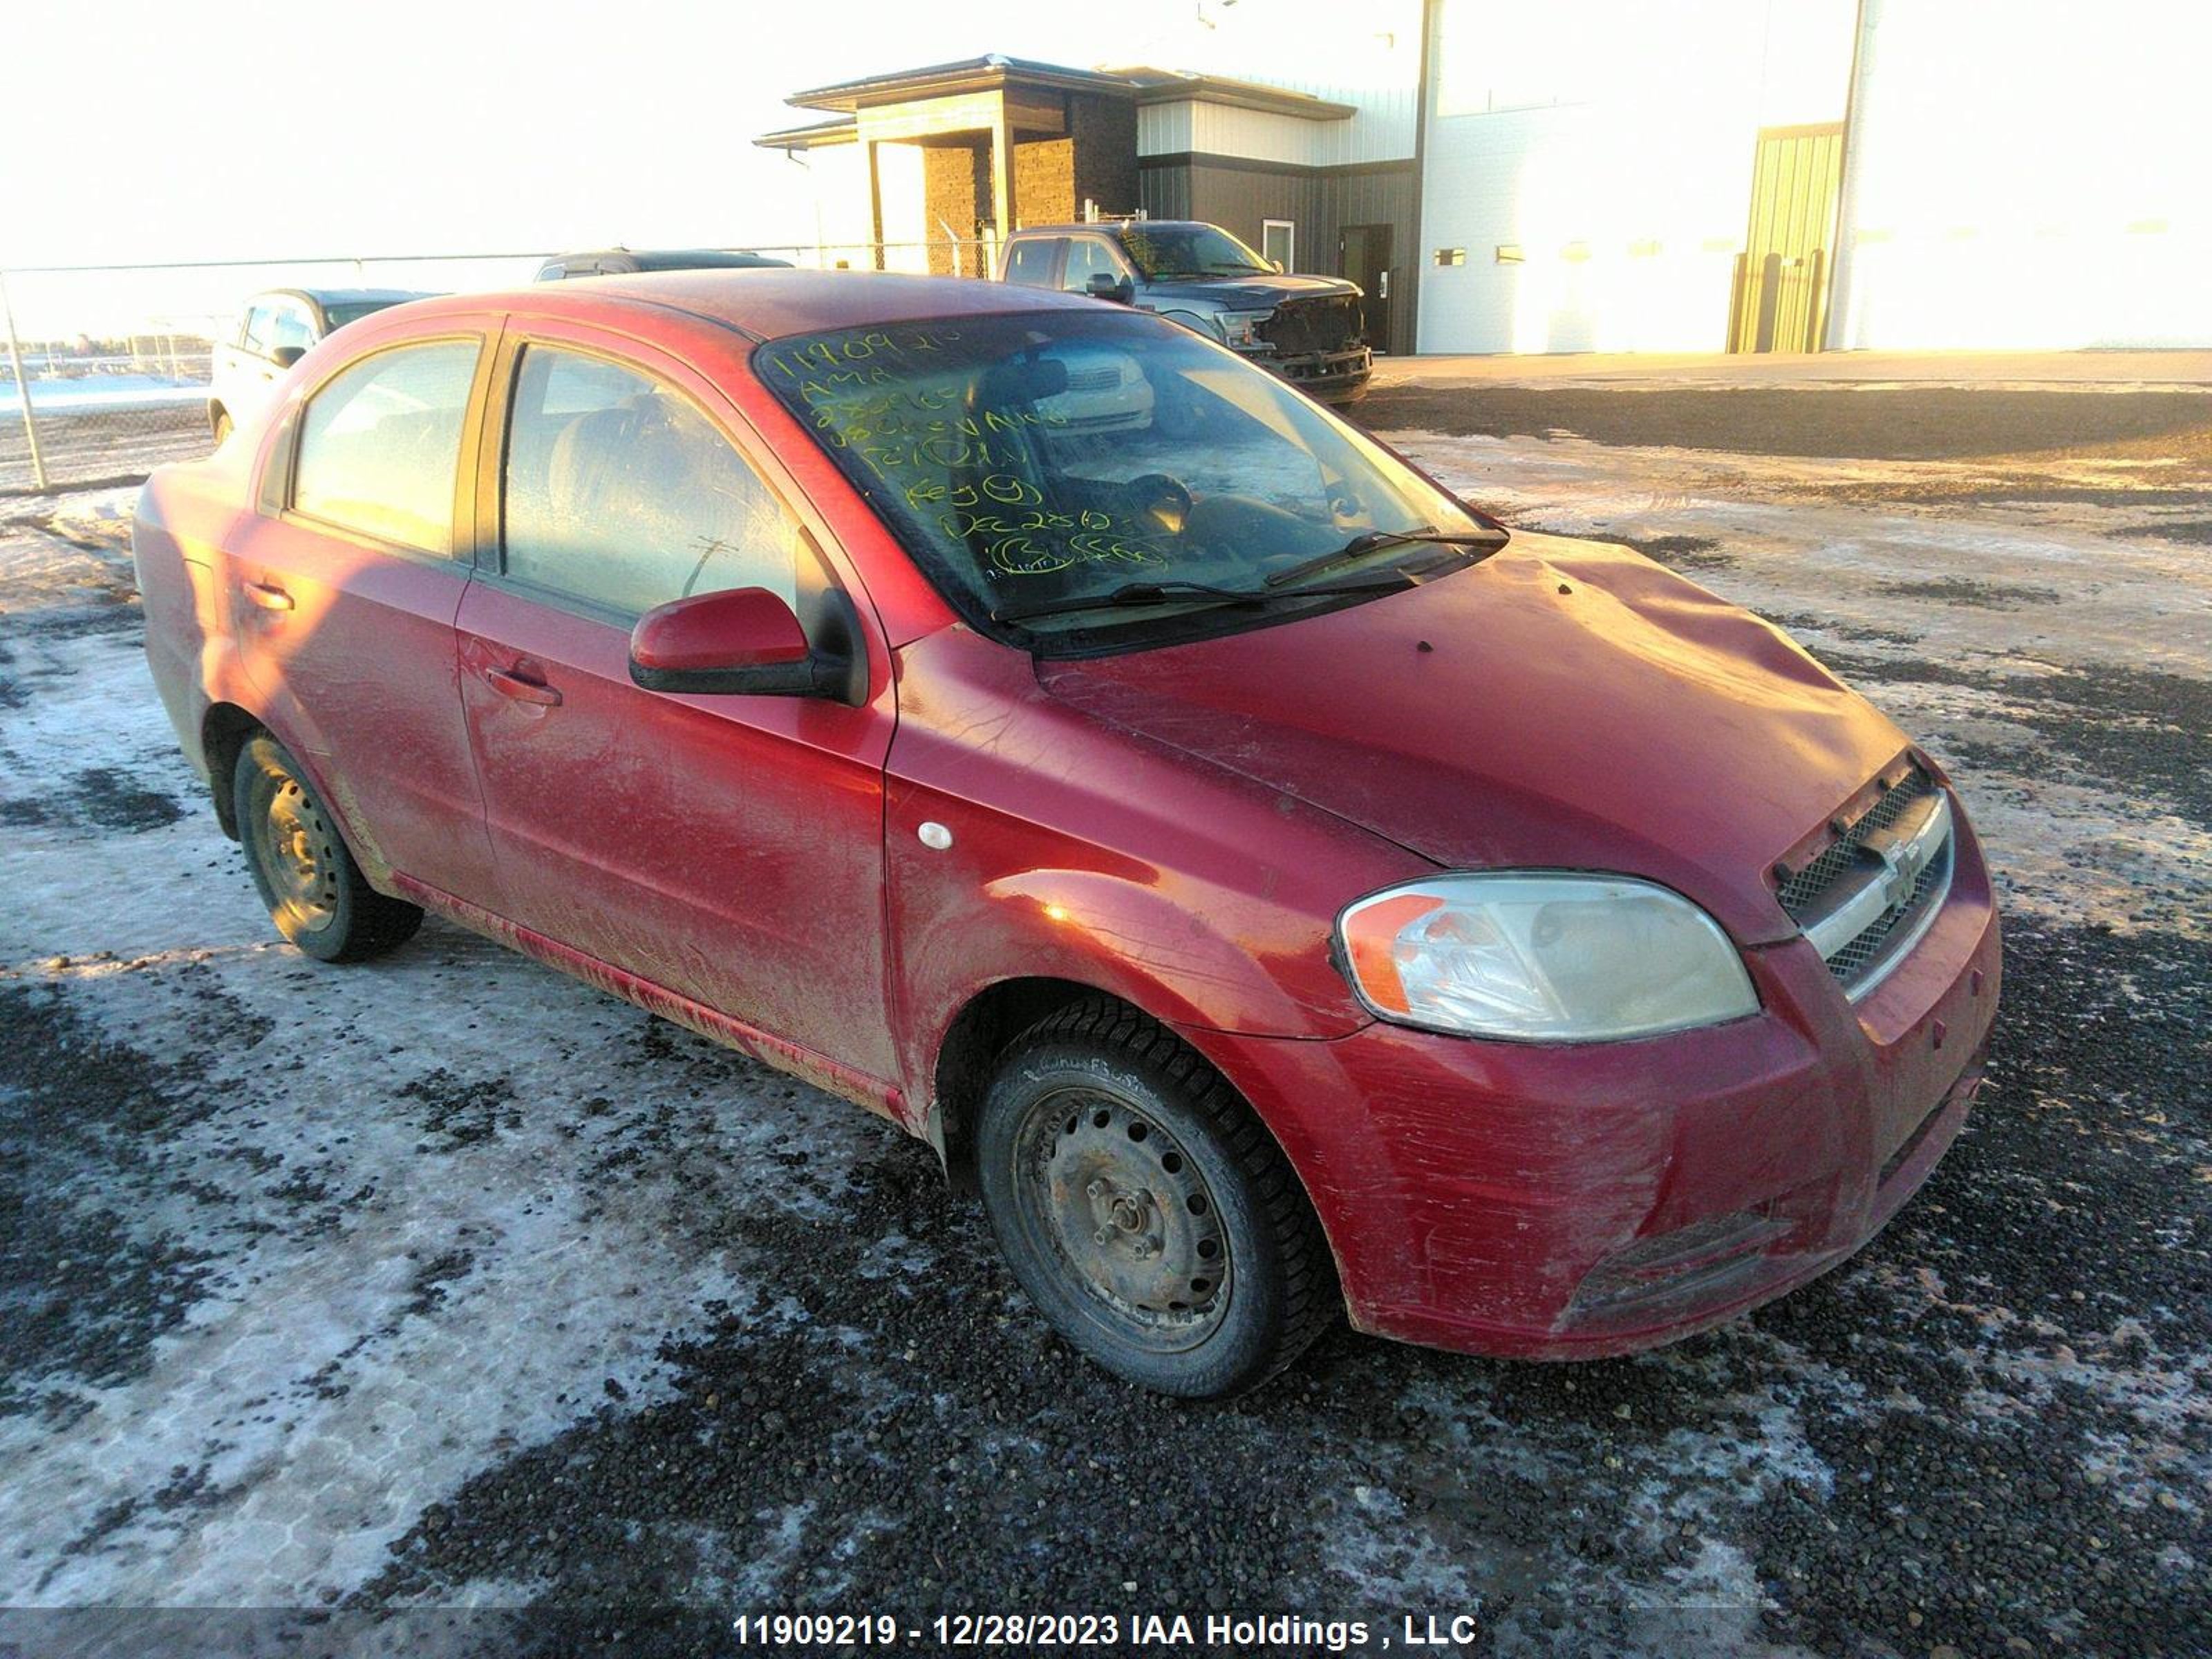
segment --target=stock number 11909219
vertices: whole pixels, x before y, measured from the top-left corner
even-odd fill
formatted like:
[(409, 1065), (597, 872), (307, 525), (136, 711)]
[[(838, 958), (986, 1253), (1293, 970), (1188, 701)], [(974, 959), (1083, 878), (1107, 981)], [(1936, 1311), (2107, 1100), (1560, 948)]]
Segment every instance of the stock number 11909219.
[(730, 1629), (738, 1646), (759, 1648), (834, 1647), (894, 1647), (902, 1642), (929, 1641), (939, 1649), (966, 1647), (1063, 1647), (1077, 1649), (1118, 1644), (1121, 1637), (1121, 1621), (1114, 1614), (939, 1614), (920, 1627), (908, 1628), (890, 1614), (751, 1614), (734, 1620)]

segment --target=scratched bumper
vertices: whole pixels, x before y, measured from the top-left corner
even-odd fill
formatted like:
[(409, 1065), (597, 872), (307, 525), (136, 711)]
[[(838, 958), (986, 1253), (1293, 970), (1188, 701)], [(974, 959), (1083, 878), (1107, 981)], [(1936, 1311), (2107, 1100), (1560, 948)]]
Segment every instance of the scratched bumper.
[(1378, 1024), (1337, 1041), (1284, 1041), (1191, 1034), (1260, 1109), (1304, 1178), (1334, 1249), (1353, 1324), (1379, 1335), (1466, 1352), (1532, 1358), (1594, 1358), (1649, 1348), (1711, 1326), (1804, 1283), (1867, 1243), (1924, 1181), (1960, 1132), (1975, 1094), (2000, 988), (1999, 927), (1978, 847), (1964, 827), (1951, 897), (1911, 956), (1855, 1007), (1803, 940), (1747, 953), (1763, 1012), (1727, 1025), (1641, 1042), (1578, 1047), (1503, 1044), (1443, 1037)]

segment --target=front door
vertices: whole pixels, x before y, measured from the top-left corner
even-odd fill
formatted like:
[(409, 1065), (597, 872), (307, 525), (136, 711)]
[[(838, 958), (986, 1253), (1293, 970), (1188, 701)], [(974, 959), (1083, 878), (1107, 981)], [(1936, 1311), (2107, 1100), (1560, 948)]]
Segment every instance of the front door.
[(739, 427), (716, 392), (682, 364), (632, 340), (604, 338), (583, 325), (546, 322), (504, 349), (500, 384), (513, 386), (500, 465), (500, 558), (477, 575), (459, 614), (462, 691), (507, 918), (574, 949), (878, 1080), (895, 1074), (884, 991), (882, 771), (894, 719), (887, 674), (863, 708), (814, 697), (672, 695), (643, 690), (629, 678), (628, 635), (642, 611), (689, 593), (764, 586), (810, 612), (830, 579), (801, 525), (732, 437)]
[(491, 884), (490, 859), (456, 683), (454, 620), (471, 574), (466, 537), (455, 535), (457, 484), (467, 476), (469, 417), (487, 335), (473, 333), (375, 352), (343, 368), (318, 387), (295, 416), (299, 428), (277, 513), (252, 517), (226, 553), (223, 579), (242, 663), (281, 734), (324, 782), (366, 868), (401, 871), (441, 890), (482, 902)]
[(1342, 230), (1342, 275), (1364, 291), (1368, 342), (1373, 349), (1380, 354), (1392, 349), (1392, 283), (1393, 226), (1388, 223), (1347, 226)]

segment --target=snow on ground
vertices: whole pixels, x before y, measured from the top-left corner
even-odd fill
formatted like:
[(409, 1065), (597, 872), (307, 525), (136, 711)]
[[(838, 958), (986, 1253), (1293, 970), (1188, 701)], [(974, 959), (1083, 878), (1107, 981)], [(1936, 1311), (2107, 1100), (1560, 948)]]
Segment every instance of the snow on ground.
[[(103, 374), (69, 379), (33, 379), (29, 398), (33, 415), (89, 413), (177, 404), (204, 403), (210, 388), (205, 375), (173, 377), (138, 374)], [(0, 386), (0, 415), (20, 419), (23, 399), (20, 390), (11, 380)]]
[(1286, 1382), (1228, 1409), (1176, 1407), (1111, 1384), (1046, 1334), (995, 1265), (972, 1208), (944, 1196), (928, 1154), (874, 1119), (434, 921), (410, 946), (368, 968), (324, 968), (276, 941), (149, 690), (120, 536), (129, 491), (15, 503), (0, 557), (0, 1607), (706, 1606), (718, 1613), (801, 1607), (1287, 1609), (1363, 1614), (1479, 1609), (1498, 1652), (2005, 1652), (2008, 1643), (2136, 1653), (2204, 1626), (2212, 1395), (2204, 1285), (2206, 906), (2206, 576), (2201, 549), (2124, 530), (2146, 513), (2082, 504), (1882, 508), (1819, 495), (1884, 469), (1403, 434), (1413, 454), (1516, 523), (1626, 538), (1796, 629), (1953, 764), (1988, 840), (2014, 921), (2008, 1017), (1978, 1120), (1921, 1197), (1857, 1262), (1747, 1322), (1644, 1359), (1571, 1369), (1493, 1364), (1334, 1335)]

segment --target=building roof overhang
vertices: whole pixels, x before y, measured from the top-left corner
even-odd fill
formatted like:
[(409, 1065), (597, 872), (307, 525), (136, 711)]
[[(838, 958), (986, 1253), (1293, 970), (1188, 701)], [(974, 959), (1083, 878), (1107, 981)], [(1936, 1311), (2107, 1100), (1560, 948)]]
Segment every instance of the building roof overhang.
[(1077, 92), (1131, 99), (1140, 104), (1205, 102), (1323, 122), (1349, 118), (1357, 107), (1285, 88), (1226, 77), (1144, 67), (1089, 70), (994, 54), (836, 83), (793, 94), (787, 101), (795, 107), (836, 112), (834, 118), (771, 131), (753, 140), (757, 146), (794, 151), (854, 142), (862, 110), (997, 92)]

